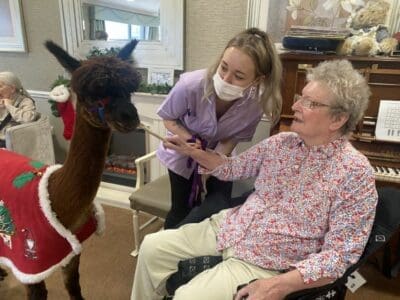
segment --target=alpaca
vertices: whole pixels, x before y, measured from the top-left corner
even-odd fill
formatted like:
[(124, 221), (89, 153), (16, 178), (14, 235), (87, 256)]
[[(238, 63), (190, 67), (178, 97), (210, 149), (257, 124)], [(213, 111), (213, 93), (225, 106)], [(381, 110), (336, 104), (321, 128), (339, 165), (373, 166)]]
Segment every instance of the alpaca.
[[(93, 219), (94, 199), (100, 183), (112, 131), (129, 132), (137, 128), (140, 123), (137, 111), (131, 100), (131, 93), (137, 90), (141, 79), (140, 74), (131, 63), (130, 56), (138, 41), (133, 40), (122, 49), (116, 57), (97, 57), (82, 61), (78, 61), (53, 42), (47, 41), (44, 45), (71, 74), (71, 86), (77, 97), (75, 127), (67, 157), (63, 165), (47, 166), (6, 150), (0, 149), (0, 228), (0, 262), (11, 268), (16, 277), (26, 286), (28, 299), (47, 299), (47, 292), (44, 280), (54, 270), (53, 265), (38, 274), (21, 271), (14, 262), (4, 256), (2, 251), (7, 250), (17, 256), (19, 260), (26, 260), (31, 264), (42, 255), (47, 263), (51, 249), (58, 249), (61, 244), (68, 244), (67, 257), (54, 262), (56, 266), (62, 266), (64, 283), (71, 300), (83, 299), (79, 282), (80, 243), (74, 245), (59, 238), (59, 242), (47, 246), (44, 252), (36, 248), (40, 243), (35, 243), (35, 238), (40, 240), (27, 224), (21, 225), (13, 223), (14, 218), (7, 206), (6, 198), (12, 198), (10, 207), (20, 202), (25, 211), (34, 211), (26, 208), (29, 202), (26, 198), (30, 195), (34, 198), (39, 198), (40, 207), (47, 206), (48, 211), (39, 216), (35, 215), (35, 219), (48, 217), (48, 223), (58, 223), (63, 228), (52, 231), (62, 231), (72, 239), (83, 240), (94, 231), (95, 223)], [(18, 235), (26, 239), (18, 244), (15, 240)], [(14, 164), (18, 164), (23, 169), (22, 173)], [(6, 274), (0, 268), (0, 278)], [(22, 255), (15, 249), (21, 249)], [(8, 182), (7, 191), (4, 187)], [(32, 187), (31, 192), (26, 192)], [(84, 226), (87, 230), (83, 231)]]

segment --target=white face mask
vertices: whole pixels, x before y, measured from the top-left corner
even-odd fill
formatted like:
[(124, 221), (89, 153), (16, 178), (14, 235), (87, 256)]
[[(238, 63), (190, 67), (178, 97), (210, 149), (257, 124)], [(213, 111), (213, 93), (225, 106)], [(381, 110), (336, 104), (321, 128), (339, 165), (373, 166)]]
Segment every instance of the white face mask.
[(221, 77), (218, 72), (216, 72), (213, 77), (213, 81), (215, 90), (217, 95), (221, 100), (228, 101), (232, 101), (241, 97), (243, 97), (244, 90), (248, 87), (242, 87), (230, 84), (224, 81)]

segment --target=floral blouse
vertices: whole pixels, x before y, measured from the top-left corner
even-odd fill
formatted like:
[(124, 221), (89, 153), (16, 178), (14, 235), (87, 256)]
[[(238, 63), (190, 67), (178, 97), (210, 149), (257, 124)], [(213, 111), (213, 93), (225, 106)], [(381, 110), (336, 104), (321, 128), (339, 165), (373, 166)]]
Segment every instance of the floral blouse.
[(356, 150), (344, 136), (326, 145), (307, 147), (295, 133), (280, 133), (261, 142), (238, 156), (226, 159), (225, 163), (211, 172), (215, 176), (224, 180), (237, 180), (256, 176), (255, 189), (243, 205), (229, 210), (217, 235), (217, 250), (233, 247), (236, 257), (248, 262), (267, 269), (282, 270), (293, 267), (299, 270), (306, 284), (322, 277), (339, 278), (350, 265), (357, 262), (367, 242), (373, 223), (377, 201), (377, 196), (373, 171), (366, 157)]

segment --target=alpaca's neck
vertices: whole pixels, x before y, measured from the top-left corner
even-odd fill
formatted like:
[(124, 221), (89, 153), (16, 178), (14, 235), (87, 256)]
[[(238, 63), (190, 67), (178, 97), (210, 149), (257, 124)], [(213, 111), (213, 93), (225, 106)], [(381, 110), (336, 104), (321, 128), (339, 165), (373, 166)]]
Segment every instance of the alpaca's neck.
[(53, 173), (49, 179), (49, 196), (53, 210), (64, 225), (68, 228), (78, 226), (84, 221), (91, 208), (91, 204), (94, 199), (100, 183), (107, 153), (111, 134), (111, 129), (97, 128), (89, 124), (78, 111), (82, 108), (77, 107), (77, 111), (74, 132), (67, 157), (63, 167)]

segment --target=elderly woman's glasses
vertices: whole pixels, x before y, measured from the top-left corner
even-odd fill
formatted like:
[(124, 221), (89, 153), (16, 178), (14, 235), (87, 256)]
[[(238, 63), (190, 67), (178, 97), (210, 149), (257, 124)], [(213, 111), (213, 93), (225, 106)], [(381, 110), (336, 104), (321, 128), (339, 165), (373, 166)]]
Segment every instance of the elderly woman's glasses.
[(320, 103), (312, 100), (301, 95), (297, 94), (295, 94), (294, 97), (294, 102), (299, 102), (300, 105), (305, 108), (312, 109), (318, 108), (321, 107), (331, 107), (331, 105)]

